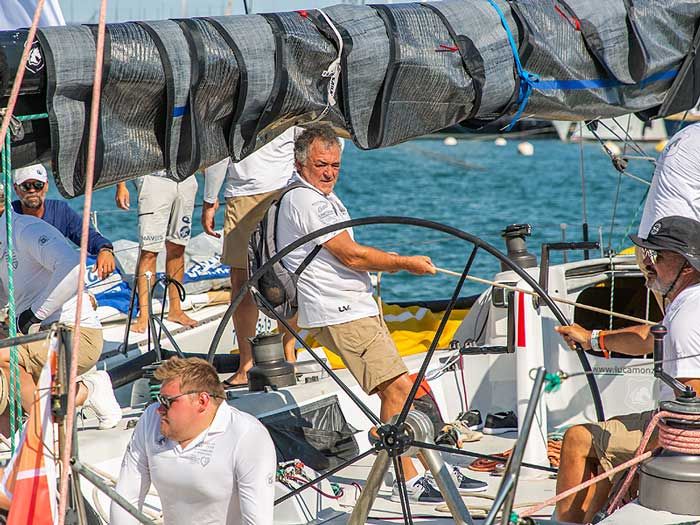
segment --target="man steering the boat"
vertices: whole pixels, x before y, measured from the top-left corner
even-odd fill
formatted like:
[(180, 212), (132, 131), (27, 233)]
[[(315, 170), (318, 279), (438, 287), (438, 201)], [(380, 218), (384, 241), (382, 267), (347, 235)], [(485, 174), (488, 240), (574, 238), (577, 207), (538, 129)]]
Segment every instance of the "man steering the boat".
[[(428, 256), (404, 256), (355, 243), (352, 228), (336, 231), (315, 239), (286, 256), (283, 262), (290, 271), (295, 271), (317, 244), (324, 246), (302, 273), (298, 282), (298, 325), (310, 330), (310, 335), (340, 357), (366, 394), (377, 394), (381, 400), (380, 419), (386, 422), (401, 411), (412, 386), (412, 381), (385, 324), (379, 316), (377, 305), (373, 297), (369, 271), (408, 271), (417, 275), (435, 274), (436, 270)], [(351, 219), (348, 212), (333, 190), (338, 180), (341, 161), (341, 145), (331, 127), (316, 125), (308, 128), (296, 138), (294, 151), (296, 172), (291, 182), (300, 182), (307, 186), (290, 191), (279, 204), (277, 228), (277, 244), (280, 249), (300, 238), (321, 228)], [(416, 498), (438, 491), (418, 474), (410, 459), (403, 457), (402, 462), (408, 490)], [(439, 492), (434, 497), (433, 502), (441, 499)]]
[[(633, 243), (643, 251), (647, 288), (659, 293), (668, 305), (662, 323), (669, 330), (664, 342), (665, 371), (700, 394), (700, 324), (697, 319), (700, 308), (700, 222), (687, 217), (672, 216), (660, 219), (652, 225), (646, 238), (635, 235), (630, 236)], [(640, 444), (644, 430), (653, 415), (652, 411), (615, 417), (603, 422), (572, 426), (566, 433), (562, 446), (560, 465), (557, 482), (557, 494), (561, 493), (595, 476), (601, 468), (606, 472), (632, 458)], [(638, 325), (616, 330), (587, 330), (577, 324), (556, 328), (571, 349), (579, 342), (585, 350), (592, 349), (601, 351), (607, 356), (612, 352), (633, 356), (641, 356), (653, 353), (653, 339), (649, 325)], [(613, 482), (606, 479), (560, 501), (556, 507), (556, 518), (562, 521), (588, 524), (607, 501)], [(663, 384), (658, 400), (674, 399), (674, 395), (671, 389)], [(648, 450), (656, 449), (656, 439), (652, 436)]]
[[(150, 405), (139, 419), (123, 459), (116, 491), (138, 508), (142, 509), (152, 483), (159, 494), (164, 523), (170, 525), (189, 525), (195, 523), (230, 525), (272, 525), (277, 464), (275, 447), (267, 430), (256, 418), (237, 409), (225, 402), (225, 393), (215, 368), (203, 359), (172, 357), (155, 370), (155, 378), (162, 382), (156, 403)], [(113, 501), (109, 521), (111, 525), (131, 525), (139, 522)]]
[[(79, 255), (68, 243), (64, 236), (50, 224), (33, 216), (12, 214), (14, 286), (14, 293), (17, 315), (16, 321), (18, 333), (27, 334), (41, 327), (47, 327), (55, 322), (60, 322), (70, 327), (74, 324), (76, 316), (79, 269)], [(101, 324), (88, 296), (84, 293), (82, 303), (80, 337), (77, 356), (73, 356), (78, 362), (78, 374), (84, 374), (95, 365), (101, 354), (103, 343)], [(47, 356), (48, 340), (18, 346), (22, 406), (28, 410), (32, 403), (36, 384)], [(10, 348), (0, 349), (0, 371), (3, 376), (0, 387), (0, 432), (8, 436), (9, 420), (6, 411), (9, 392), (8, 384), (10, 360)], [(83, 406), (89, 395), (103, 397), (107, 395), (101, 382), (89, 380), (84, 380), (78, 383), (76, 403)], [(5, 305), (11, 292), (8, 283), (8, 265), (3, 263), (0, 267), (0, 302)], [(0, 228), (0, 256), (4, 262), (9, 257), (6, 228)], [(0, 192), (0, 216), (4, 215), (4, 187)]]

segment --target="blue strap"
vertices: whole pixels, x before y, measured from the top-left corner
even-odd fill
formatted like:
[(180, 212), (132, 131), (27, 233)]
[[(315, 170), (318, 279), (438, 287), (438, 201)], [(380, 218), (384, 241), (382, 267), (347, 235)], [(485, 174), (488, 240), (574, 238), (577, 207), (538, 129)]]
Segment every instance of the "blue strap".
[[(620, 87), (632, 87), (628, 84), (624, 84), (614, 79), (605, 78), (601, 79), (579, 80), (543, 80), (538, 83), (537, 89), (542, 90), (575, 90), (598, 89), (608, 89)], [(678, 67), (653, 74), (641, 80), (637, 85), (642, 88), (651, 83), (663, 80), (672, 80), (678, 75)]]
[[(527, 71), (522, 66), (514, 38), (504, 14), (494, 0), (487, 0), (500, 17), (502, 25), (506, 33), (513, 55), (518, 76), (520, 80), (518, 100), (518, 110), (504, 131), (510, 131), (521, 117), (526, 107), (533, 89), (543, 90), (571, 90), (604, 89), (623, 87), (623, 84), (616, 80), (608, 78), (584, 80), (541, 80), (539, 75)], [(641, 80), (637, 85), (641, 88), (653, 82), (674, 79), (678, 73), (678, 67), (653, 74)]]
[(514, 38), (504, 14), (500, 8), (495, 2), (495, 0), (487, 0), (499, 15), (503, 27), (505, 31), (513, 54), (518, 76), (520, 77), (519, 93), (517, 102), (519, 105), (518, 109), (510, 123), (505, 129), (505, 131), (510, 131), (520, 118), (529, 100), (534, 84), (540, 81), (539, 75), (525, 70), (522, 65)]

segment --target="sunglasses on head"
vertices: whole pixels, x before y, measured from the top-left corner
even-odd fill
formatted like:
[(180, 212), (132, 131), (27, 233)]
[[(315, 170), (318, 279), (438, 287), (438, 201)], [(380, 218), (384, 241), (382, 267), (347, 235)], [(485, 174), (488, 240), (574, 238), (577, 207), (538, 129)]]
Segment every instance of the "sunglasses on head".
[[(156, 395), (155, 398), (166, 411), (172, 406), (173, 402), (179, 398), (187, 395), (196, 394), (202, 393), (202, 391), (195, 390), (193, 391), (189, 391), (173, 396), (165, 396), (161, 394)], [(211, 397), (216, 398), (222, 397), (209, 392), (205, 392)]]
[(19, 185), (22, 190), (26, 192), (31, 190), (32, 189), (39, 191), (43, 189), (45, 185), (45, 183), (41, 181), (27, 181), (20, 184)]

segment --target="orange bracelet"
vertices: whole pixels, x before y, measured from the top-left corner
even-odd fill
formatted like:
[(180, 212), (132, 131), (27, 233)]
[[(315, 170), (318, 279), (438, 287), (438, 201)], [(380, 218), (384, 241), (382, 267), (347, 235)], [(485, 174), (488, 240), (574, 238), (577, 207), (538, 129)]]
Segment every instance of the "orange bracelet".
[(604, 357), (607, 359), (611, 358), (610, 357), (610, 352), (605, 348), (604, 343), (604, 336), (605, 332), (601, 330), (599, 333), (598, 342), (599, 347), (602, 352)]

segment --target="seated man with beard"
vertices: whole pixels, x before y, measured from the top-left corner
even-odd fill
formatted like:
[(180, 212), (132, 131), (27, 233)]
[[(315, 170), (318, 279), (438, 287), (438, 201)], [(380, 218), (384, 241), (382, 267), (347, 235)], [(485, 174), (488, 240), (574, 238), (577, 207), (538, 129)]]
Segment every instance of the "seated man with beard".
[[(664, 368), (669, 375), (700, 392), (700, 327), (697, 314), (700, 307), (700, 222), (687, 217), (674, 216), (662, 218), (653, 224), (647, 237), (629, 236), (635, 245), (643, 250), (647, 288), (659, 293), (667, 306), (662, 324), (669, 330), (664, 342)], [(645, 429), (655, 411), (617, 416), (603, 422), (572, 426), (566, 433), (562, 446), (560, 465), (557, 482), (557, 494), (561, 493), (599, 474), (600, 470), (608, 471), (632, 458), (640, 444)], [(642, 356), (653, 352), (653, 338), (649, 325), (638, 325), (616, 330), (587, 330), (577, 324), (556, 328), (572, 350), (578, 342), (586, 349), (602, 351), (607, 357), (611, 351), (633, 356)], [(612, 487), (612, 479), (595, 484), (558, 502), (556, 508), (556, 519), (567, 522), (589, 523), (606, 502)], [(673, 391), (664, 384), (657, 400), (674, 400)], [(656, 449), (656, 438), (654, 433), (647, 450)]]

